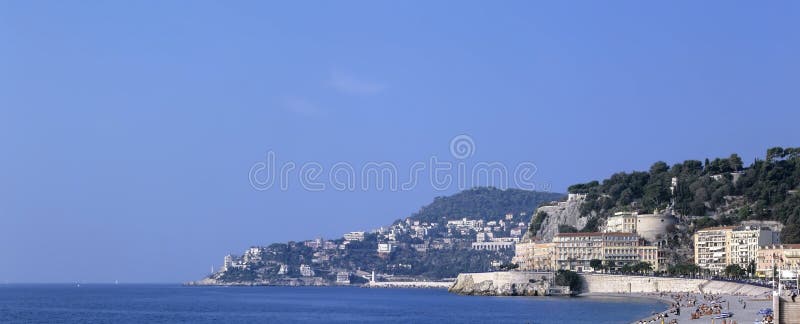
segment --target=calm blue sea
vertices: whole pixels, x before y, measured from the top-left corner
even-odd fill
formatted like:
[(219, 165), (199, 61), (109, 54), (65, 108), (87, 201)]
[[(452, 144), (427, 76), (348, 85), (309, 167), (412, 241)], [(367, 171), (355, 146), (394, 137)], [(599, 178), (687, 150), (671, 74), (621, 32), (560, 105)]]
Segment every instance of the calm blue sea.
[(451, 295), (444, 290), (424, 289), (372, 289), (349, 287), (185, 287), (178, 285), (115, 285), (83, 284), (79, 287), (72, 285), (12, 285), (0, 285), (0, 323), (257, 323), (354, 323), (358, 322), (403, 323), (627, 323), (664, 309), (664, 305), (649, 299), (600, 298), (512, 297), (480, 297)]

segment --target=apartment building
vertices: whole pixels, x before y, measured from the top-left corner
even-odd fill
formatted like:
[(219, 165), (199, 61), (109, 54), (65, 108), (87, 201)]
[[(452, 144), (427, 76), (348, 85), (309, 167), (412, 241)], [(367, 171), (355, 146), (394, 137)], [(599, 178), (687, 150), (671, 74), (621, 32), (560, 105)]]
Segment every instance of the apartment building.
[(613, 261), (615, 268), (623, 265), (642, 261), (639, 253), (640, 237), (634, 233), (560, 233), (553, 238), (554, 250), (554, 268), (578, 271), (593, 271), (590, 265), (590, 260), (597, 259), (609, 264)]
[(776, 271), (782, 271), (783, 277), (795, 278), (800, 272), (800, 244), (773, 244), (760, 247), (756, 254), (756, 276), (764, 278), (773, 278), (773, 265)]
[(716, 273), (723, 271), (728, 264), (727, 242), (734, 227), (729, 226), (727, 227), (715, 227), (698, 230), (694, 235), (694, 256), (695, 264), (704, 269), (708, 269)]
[(524, 242), (520, 242), (515, 245), (515, 255), (511, 262), (519, 265), (518, 270), (524, 271), (541, 270), (553, 270), (554, 253), (555, 243), (547, 243), (528, 241)]
[(780, 242), (778, 233), (768, 229), (751, 226), (727, 227), (715, 227), (698, 230), (694, 236), (694, 248), (695, 264), (714, 273), (721, 273), (727, 266), (735, 264), (746, 269), (751, 262), (756, 262), (760, 247)]
[(545, 270), (549, 271), (555, 269), (554, 263), (555, 247), (555, 243), (549, 242), (551, 243), (534, 243), (533, 255), (531, 261), (531, 266), (532, 270)]

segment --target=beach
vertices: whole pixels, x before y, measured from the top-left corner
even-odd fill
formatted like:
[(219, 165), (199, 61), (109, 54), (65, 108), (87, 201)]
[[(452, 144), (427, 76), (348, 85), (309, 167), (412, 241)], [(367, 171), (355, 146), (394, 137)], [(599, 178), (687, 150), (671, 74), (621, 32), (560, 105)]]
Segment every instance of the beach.
[[(667, 304), (669, 307), (658, 313), (654, 313), (633, 323), (663, 323), (680, 323), (756, 323), (763, 320), (764, 316), (758, 314), (760, 309), (772, 308), (771, 296), (751, 296), (724, 294), (678, 293), (665, 293), (593, 293), (581, 294), (581, 296), (613, 296), (625, 298), (646, 298), (657, 299)], [(703, 308), (713, 314), (702, 314), (699, 318), (691, 318), (698, 308)], [(725, 320), (712, 318), (721, 312), (729, 312), (733, 315)], [(680, 305), (680, 314), (676, 314), (676, 305)]]

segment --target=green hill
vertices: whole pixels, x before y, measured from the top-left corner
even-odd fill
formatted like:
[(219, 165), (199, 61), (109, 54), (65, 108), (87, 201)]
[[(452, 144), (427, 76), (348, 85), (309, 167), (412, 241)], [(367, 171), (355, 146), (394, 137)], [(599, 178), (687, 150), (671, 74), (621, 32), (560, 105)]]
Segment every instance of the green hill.
[[(543, 203), (563, 198), (564, 194), (556, 193), (531, 191), (516, 189), (509, 189), (503, 190), (491, 187), (479, 187), (460, 192), (451, 196), (444, 196), (436, 197), (432, 203), (423, 207), (411, 216), (412, 220), (431, 223), (464, 218), (473, 219), (481, 219), (485, 221), (500, 220), (508, 213), (514, 213), (527, 212), (528, 218), (539, 205)], [(527, 222), (530, 219), (523, 219)]]

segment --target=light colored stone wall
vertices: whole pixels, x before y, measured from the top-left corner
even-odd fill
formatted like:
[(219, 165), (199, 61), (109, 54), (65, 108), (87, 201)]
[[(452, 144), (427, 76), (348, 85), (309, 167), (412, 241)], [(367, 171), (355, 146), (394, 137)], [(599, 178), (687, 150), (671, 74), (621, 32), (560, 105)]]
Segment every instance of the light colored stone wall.
[(583, 274), (584, 282), (583, 292), (590, 293), (642, 293), (665, 292), (681, 292), (725, 294), (735, 295), (758, 296), (770, 295), (772, 291), (768, 288), (731, 282), (699, 279), (665, 278), (637, 276), (604, 275), (600, 274)]
[[(772, 291), (768, 288), (732, 282), (698, 279), (668, 278), (654, 277), (594, 274), (581, 274), (584, 280), (582, 293), (642, 293), (675, 292), (706, 293), (751, 296), (770, 296)], [(518, 271), (510, 271), (508, 272), (467, 273), (460, 274), (449, 290), (453, 292), (468, 294), (493, 295), (528, 295), (522, 291), (529, 289), (548, 291), (549, 285), (541, 286), (543, 276), (548, 277), (551, 273)], [(532, 283), (531, 278), (536, 284)]]
[(450, 287), (454, 282), (414, 282), (371, 282), (364, 284), (364, 287), (373, 288), (435, 288), (446, 289)]

